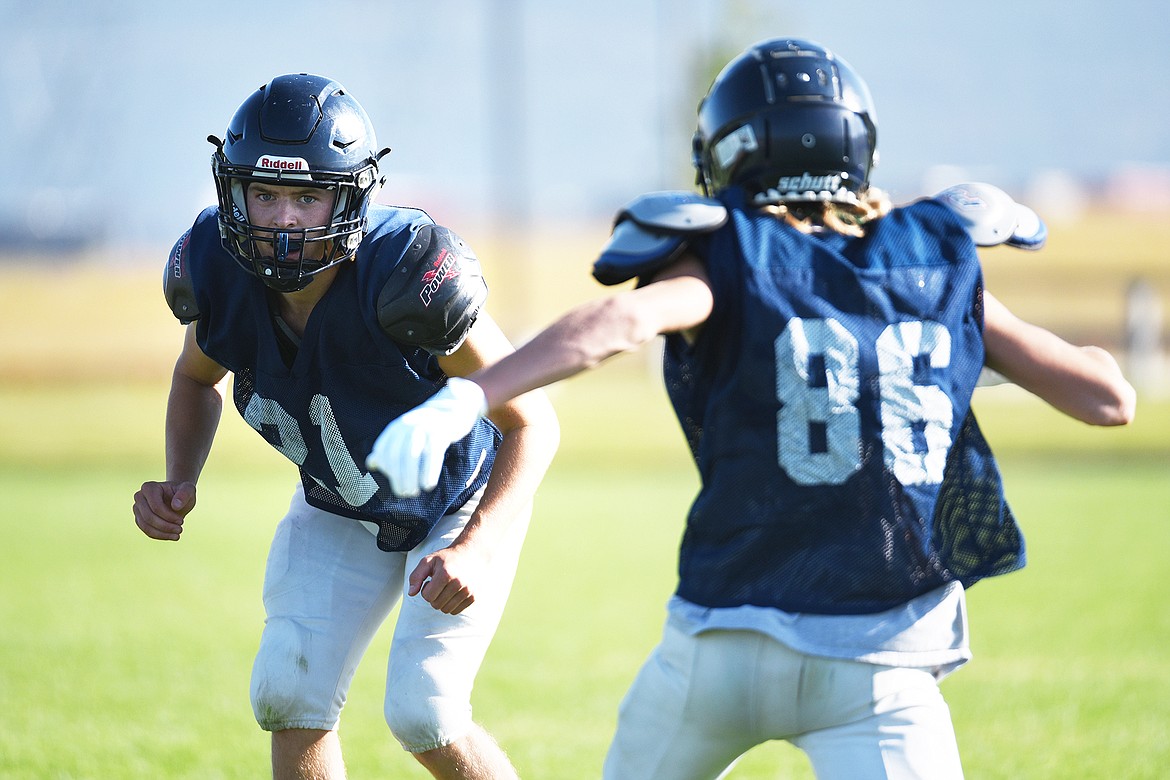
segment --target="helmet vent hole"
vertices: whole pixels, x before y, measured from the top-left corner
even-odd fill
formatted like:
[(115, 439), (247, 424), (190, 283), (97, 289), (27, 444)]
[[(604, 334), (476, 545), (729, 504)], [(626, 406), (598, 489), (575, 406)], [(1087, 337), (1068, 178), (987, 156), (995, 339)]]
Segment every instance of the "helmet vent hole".
[(817, 140), (815, 135), (811, 133), (804, 133), (801, 138), (801, 144), (806, 148), (811, 148), (815, 147)]

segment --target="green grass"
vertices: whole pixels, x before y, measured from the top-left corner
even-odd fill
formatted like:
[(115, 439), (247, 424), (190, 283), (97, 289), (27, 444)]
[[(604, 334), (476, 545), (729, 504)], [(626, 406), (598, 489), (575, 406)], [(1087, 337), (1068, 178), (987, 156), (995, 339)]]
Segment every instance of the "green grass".
[[(248, 675), (262, 617), (258, 591), (268, 538), (286, 503), (293, 477), (289, 467), (229, 412), (201, 488), (200, 503), (180, 544), (151, 542), (133, 528), (129, 500), (140, 481), (157, 476), (165, 385), (153, 383), (4, 387), (0, 402), (9, 412), (0, 431), (0, 535), (5, 553), (0, 580), (0, 701), (5, 702), (0, 741), (0, 778), (254, 778), (267, 773), (267, 738), (253, 723), (247, 697)], [(1029, 537), (1030, 564), (1024, 571), (976, 586), (970, 597), (976, 661), (945, 682), (970, 778), (1156, 778), (1170, 759), (1170, 616), (1165, 609), (1164, 568), (1170, 553), (1170, 442), (1165, 408), (1143, 406), (1139, 413), (1160, 435), (1143, 430), (1098, 430), (1037, 414), (1039, 404), (991, 389), (981, 396), (980, 415), (992, 438), (1003, 431), (1002, 459), (1011, 500)], [(696, 479), (655, 383), (634, 362), (568, 382), (553, 394), (563, 419), (565, 444), (538, 498), (538, 509), (511, 603), (480, 677), (475, 699), (477, 716), (506, 747), (527, 778), (596, 777), (625, 688), (657, 638), (673, 581), (674, 551)], [(341, 729), (352, 776), (426, 777), (392, 742), (380, 715), (388, 633), (384, 629), (359, 671)], [(812, 777), (804, 757), (786, 744), (771, 744), (750, 753), (732, 775), (736, 778)]]
[[(295, 479), (294, 471), (228, 409), (182, 543), (148, 541), (134, 526), (129, 506), (140, 482), (160, 477), (166, 384), (181, 331), (165, 314), (155, 271), (81, 268), (47, 273), (0, 268), (0, 552), (0, 778), (257, 778), (268, 774), (268, 740), (251, 719), (247, 682), (263, 616), (259, 598), (264, 556)], [(1130, 429), (1100, 431), (1063, 418), (1007, 386), (978, 391), (976, 409), (1003, 467), (1008, 493), (1029, 541), (1028, 568), (974, 587), (970, 600), (975, 661), (945, 682), (969, 778), (1159, 778), (1170, 763), (1170, 618), (1165, 571), (1170, 555), (1170, 401), (1146, 399)], [(511, 602), (479, 678), (474, 701), (477, 717), (504, 744), (525, 777), (565, 780), (597, 777), (622, 695), (661, 630), (684, 512), (697, 487), (694, 471), (645, 355), (553, 388), (563, 427), (563, 446), (543, 487)], [(1085, 303), (1133, 272), (1151, 273), (1164, 293), (1170, 286), (1147, 241), (1106, 285), (1088, 258), (1097, 239), (1090, 236), (1058, 258), (1076, 273), (1059, 275), (1059, 296), (1033, 282), (1054, 265), (1040, 256), (996, 255), (987, 264), (999, 295), (1024, 316), (1037, 312), (1054, 327), (1077, 318)], [(381, 717), (388, 630), (384, 628), (357, 674), (341, 728), (352, 777), (427, 777), (394, 743)], [(736, 779), (812, 777), (801, 753), (776, 742), (749, 752), (731, 776)], [(550, 294), (528, 313), (539, 324), (568, 301), (597, 292), (584, 283), (561, 289), (552, 263), (530, 282)], [(492, 294), (505, 304), (518, 293), (497, 282)], [(1093, 329), (1117, 326), (1096, 312)]]

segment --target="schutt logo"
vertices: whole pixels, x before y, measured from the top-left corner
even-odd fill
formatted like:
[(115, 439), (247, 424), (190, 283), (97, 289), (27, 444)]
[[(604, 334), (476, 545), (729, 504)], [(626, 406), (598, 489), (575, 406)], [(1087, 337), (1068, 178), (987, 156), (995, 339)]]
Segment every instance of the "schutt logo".
[(841, 177), (837, 175), (824, 175), (814, 176), (806, 172), (798, 176), (791, 176), (781, 177), (778, 183), (778, 189), (784, 192), (794, 192), (821, 191), (834, 192), (841, 188)]

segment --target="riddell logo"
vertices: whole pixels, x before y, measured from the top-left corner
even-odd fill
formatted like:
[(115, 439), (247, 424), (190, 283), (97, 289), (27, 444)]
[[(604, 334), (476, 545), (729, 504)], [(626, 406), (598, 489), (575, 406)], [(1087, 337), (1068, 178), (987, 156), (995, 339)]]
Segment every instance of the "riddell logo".
[(256, 163), (256, 167), (269, 169), (295, 171), (308, 170), (309, 166), (303, 158), (290, 158), (269, 156), (265, 155), (260, 157)]
[(435, 294), (446, 280), (458, 276), (458, 270), (456, 266), (459, 257), (444, 248), (432, 266), (432, 270), (424, 272), (422, 276), (423, 286), (420, 292), (420, 298), (425, 306), (429, 306)]

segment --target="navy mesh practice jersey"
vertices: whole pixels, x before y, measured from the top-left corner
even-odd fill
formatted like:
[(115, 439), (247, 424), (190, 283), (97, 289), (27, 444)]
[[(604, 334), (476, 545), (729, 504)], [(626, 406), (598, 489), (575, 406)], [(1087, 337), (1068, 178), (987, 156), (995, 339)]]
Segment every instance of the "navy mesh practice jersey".
[(294, 359), (286, 364), (274, 326), (267, 287), (240, 267), (221, 246), (215, 207), (201, 213), (187, 238), (187, 261), (198, 307), (197, 341), (206, 354), (234, 374), (233, 401), (246, 422), (299, 467), (307, 499), (312, 505), (340, 515), (380, 524), (378, 544), (385, 549), (406, 550), (419, 544), (443, 515), (455, 510), (486, 483), (501, 437), (494, 425), (482, 419), (471, 433), (448, 451), (438, 488), (417, 498), (404, 499), (394, 496), (383, 474), (365, 471), (364, 461), (378, 435), (391, 420), (432, 396), (446, 381), (433, 356), (419, 348), (396, 343), (379, 328), (376, 312), (377, 297), (419, 228), (433, 222), (422, 211), (372, 206), (369, 210), (369, 228), (353, 262), (342, 264), (332, 285), (313, 311)]
[(824, 614), (860, 614), (885, 610), (955, 579), (967, 584), (1023, 565), (1023, 541), (1006, 504), (997, 467), (970, 410), (970, 399), (983, 365), (981, 269), (974, 244), (956, 217), (943, 203), (928, 199), (896, 210), (869, 226), (863, 239), (828, 233), (806, 235), (759, 211), (745, 209), (738, 190), (725, 194), (729, 223), (693, 248), (704, 259), (714, 293), (715, 308), (693, 346), (677, 335), (668, 336), (664, 367), (667, 389), (700, 471), (702, 488), (690, 512), (681, 548), (679, 596), (709, 608), (753, 605)]

